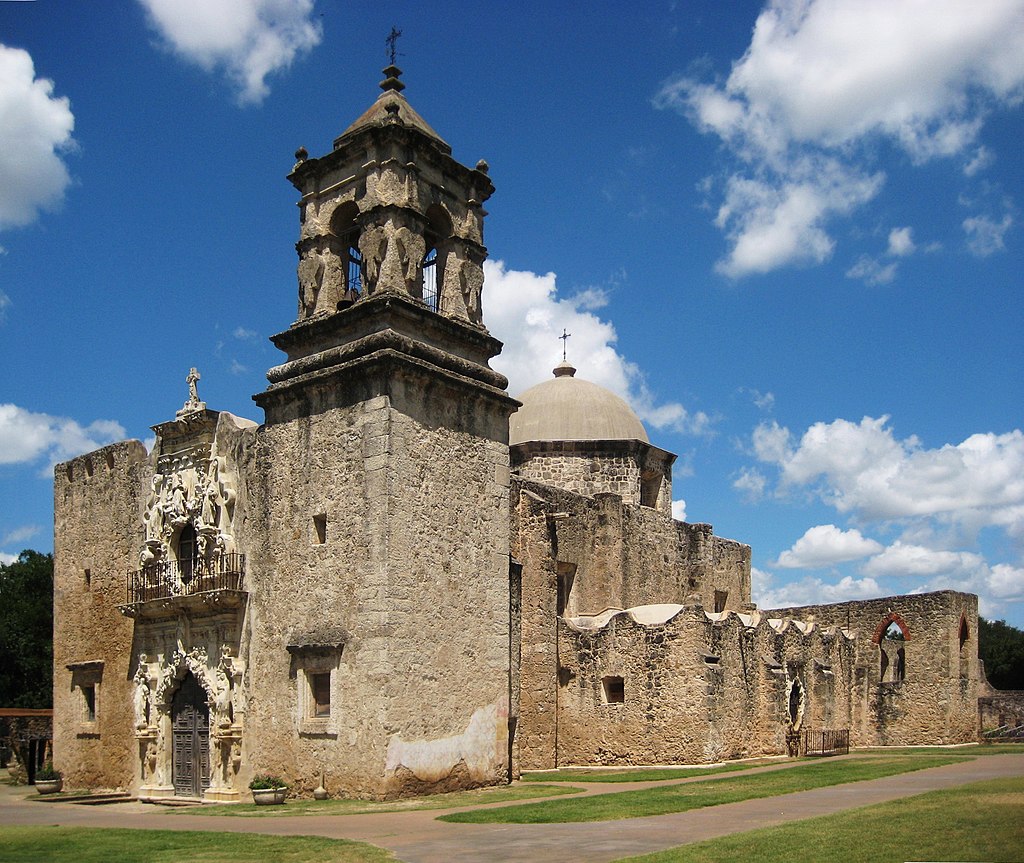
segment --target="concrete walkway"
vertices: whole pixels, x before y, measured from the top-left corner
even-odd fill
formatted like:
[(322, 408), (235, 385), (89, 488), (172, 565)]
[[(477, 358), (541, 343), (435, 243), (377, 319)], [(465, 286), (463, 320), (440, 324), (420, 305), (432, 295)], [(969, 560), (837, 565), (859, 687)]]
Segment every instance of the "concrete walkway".
[[(584, 859), (591, 863), (602, 863), (711, 838), (840, 811), (988, 779), (1024, 775), (1024, 756), (1012, 754), (983, 756), (970, 761), (868, 781), (666, 815), (607, 822), (540, 825), (494, 824), (452, 824), (436, 821), (439, 815), (468, 808), (360, 815), (247, 817), (189, 815), (135, 802), (94, 807), (26, 801), (26, 787), (0, 786), (0, 823), (191, 830), (315, 835), (362, 840), (391, 850), (404, 863), (490, 863), (496, 859), (513, 863), (567, 863)], [(588, 794), (601, 794), (694, 780), (686, 779), (654, 783), (576, 783)], [(753, 770), (758, 772), (789, 768), (791, 763)], [(724, 774), (721, 778), (740, 776), (745, 772)]]

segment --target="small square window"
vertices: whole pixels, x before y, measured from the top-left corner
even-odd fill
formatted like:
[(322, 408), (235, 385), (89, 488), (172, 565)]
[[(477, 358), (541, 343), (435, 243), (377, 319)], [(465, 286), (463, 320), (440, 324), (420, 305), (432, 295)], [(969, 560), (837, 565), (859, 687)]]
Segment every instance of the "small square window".
[(316, 544), (323, 544), (326, 542), (327, 530), (327, 518), (326, 514), (313, 515), (313, 542)]
[(620, 676), (607, 676), (602, 679), (602, 685), (604, 700), (606, 704), (624, 703), (624, 679)]
[(309, 678), (311, 697), (311, 716), (316, 717), (329, 717), (331, 710), (331, 676), (329, 672), (309, 674)]

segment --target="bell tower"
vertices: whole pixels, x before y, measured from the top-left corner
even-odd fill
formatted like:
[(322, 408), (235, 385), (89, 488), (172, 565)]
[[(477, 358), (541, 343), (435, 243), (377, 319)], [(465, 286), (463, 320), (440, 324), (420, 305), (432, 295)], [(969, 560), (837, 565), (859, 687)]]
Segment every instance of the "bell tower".
[[(347, 792), (383, 797), (508, 781), (511, 765), (509, 704), (513, 670), (510, 647), (508, 418), (518, 405), (506, 392), (507, 380), (487, 364), (502, 348), (482, 323), (484, 203), (494, 190), (483, 161), (471, 169), (452, 159), (451, 149), (405, 100), (399, 69), (390, 65), (376, 102), (337, 138), (330, 153), (313, 159), (301, 148), (289, 179), (300, 193), (299, 300), (296, 322), (271, 340), (288, 358), (268, 373), (268, 389), (254, 397), (267, 416), (260, 434), (258, 487), (249, 492), (262, 503), (251, 527), (259, 550), (250, 556), (250, 583), (274, 597), (274, 613), (253, 618), (250, 665), (254, 687), (265, 685), (273, 710), (253, 713), (247, 730), (270, 760), (258, 769), (284, 775), (324, 773)], [(278, 724), (285, 708), (297, 710), (297, 736), (283, 738)], [(299, 695), (281, 687), (290, 678)]]
[(482, 327), (481, 296), (486, 250), (483, 245), (483, 204), (494, 191), (483, 160), (472, 170), (452, 159), (450, 146), (426, 123), (401, 94), (404, 87), (397, 66), (384, 68), (383, 93), (335, 142), (331, 154), (312, 160), (303, 148), (296, 153), (298, 160), (289, 178), (301, 194), (301, 236), (298, 243), (299, 321), (330, 314), (378, 294), (395, 294), (417, 299), (428, 309), (449, 318)]

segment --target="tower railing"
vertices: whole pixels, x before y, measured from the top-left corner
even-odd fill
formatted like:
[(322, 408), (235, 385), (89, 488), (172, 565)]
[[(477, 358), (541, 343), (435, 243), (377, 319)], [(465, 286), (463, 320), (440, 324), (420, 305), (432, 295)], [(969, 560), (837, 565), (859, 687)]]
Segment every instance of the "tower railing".
[(162, 560), (146, 565), (142, 569), (127, 572), (126, 597), (128, 605), (155, 600), (221, 590), (243, 591), (245, 556), (237, 553), (228, 553), (212, 559), (196, 558), (180, 560)]

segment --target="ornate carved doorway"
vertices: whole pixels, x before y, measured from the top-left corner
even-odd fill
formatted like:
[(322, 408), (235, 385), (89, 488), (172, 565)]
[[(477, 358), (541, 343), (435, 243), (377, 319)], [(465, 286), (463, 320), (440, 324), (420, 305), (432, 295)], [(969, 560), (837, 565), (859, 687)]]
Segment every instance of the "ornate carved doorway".
[(184, 678), (172, 701), (173, 753), (173, 781), (175, 796), (199, 798), (210, 783), (209, 708), (206, 693), (190, 671)]

